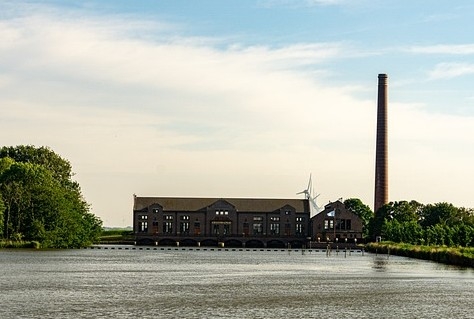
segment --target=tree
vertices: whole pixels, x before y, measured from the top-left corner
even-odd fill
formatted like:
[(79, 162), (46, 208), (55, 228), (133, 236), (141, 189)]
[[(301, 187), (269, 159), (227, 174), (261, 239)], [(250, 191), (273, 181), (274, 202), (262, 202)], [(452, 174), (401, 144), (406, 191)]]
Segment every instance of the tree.
[(39, 241), (46, 247), (78, 247), (90, 244), (99, 238), (102, 222), (89, 212), (89, 206), (81, 194), (79, 184), (71, 179), (72, 175), (70, 164), (52, 151), (46, 148), (39, 148), (20, 146), (0, 149), (0, 156), (14, 155), (19, 162), (13, 158), (5, 157), (0, 160), (0, 190), (5, 208), (3, 219), (3, 238), (20, 238)]
[(422, 227), (415, 221), (410, 221), (400, 222), (395, 219), (384, 222), (382, 229), (382, 235), (384, 239), (389, 241), (409, 243), (416, 244), (420, 244), (425, 241), (424, 237), (424, 233)]
[[(4, 230), (4, 213), (6, 209), (5, 203), (4, 203), (2, 194), (0, 189), (0, 238), (3, 234)], [(7, 157), (8, 158), (0, 158), (0, 175), (11, 166), (14, 162), (13, 160)]]
[(413, 200), (409, 202), (407, 201), (391, 202), (379, 208), (373, 219), (369, 222), (369, 237), (373, 239), (377, 236), (382, 235), (382, 230), (385, 223), (390, 221), (395, 220), (402, 224), (407, 223), (418, 222), (420, 218), (420, 212), (424, 205), (416, 201)]
[(370, 222), (369, 227), (371, 239), (381, 234), (385, 240), (415, 244), (458, 246), (463, 246), (468, 247), (474, 245), (474, 209), (458, 208), (448, 203), (442, 203), (423, 205), (415, 201), (402, 201), (398, 202), (392, 202), (381, 207)]
[(425, 227), (432, 226), (440, 223), (452, 226), (462, 221), (463, 211), (449, 203), (443, 202), (444, 203), (431, 204), (425, 205), (421, 211), (421, 225)]
[(371, 219), (372, 219), (374, 215), (371, 209), (366, 205), (359, 199), (355, 198), (349, 198), (351, 199), (346, 199), (344, 202), (345, 208), (351, 211), (363, 220), (363, 237), (367, 239), (369, 232), (369, 223)]
[(460, 209), (459, 207), (459, 217), (462, 222), (462, 223), (472, 226), (470, 227), (474, 227), (474, 209), (461, 207)]
[(3, 226), (4, 218), (5, 205), (4, 204), (2, 195), (0, 192), (0, 237), (2, 233), (4, 228)]
[(66, 183), (67, 184), (72, 182), (71, 178), (73, 176), (71, 163), (64, 159), (47, 147), (37, 147), (30, 145), (20, 145), (18, 146), (1, 147), (0, 152), (0, 158), (9, 158), (16, 162), (31, 163), (41, 165), (52, 172), (54, 178), (62, 183)]

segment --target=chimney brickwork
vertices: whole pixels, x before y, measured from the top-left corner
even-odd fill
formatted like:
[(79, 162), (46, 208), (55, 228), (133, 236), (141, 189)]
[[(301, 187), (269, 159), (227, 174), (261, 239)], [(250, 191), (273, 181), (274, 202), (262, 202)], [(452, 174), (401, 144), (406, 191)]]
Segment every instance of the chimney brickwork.
[(377, 212), (378, 209), (388, 202), (388, 152), (387, 129), (387, 122), (388, 82), (387, 74), (378, 74), (378, 90), (377, 113), (376, 149), (375, 172), (375, 183), (374, 206), (374, 212)]

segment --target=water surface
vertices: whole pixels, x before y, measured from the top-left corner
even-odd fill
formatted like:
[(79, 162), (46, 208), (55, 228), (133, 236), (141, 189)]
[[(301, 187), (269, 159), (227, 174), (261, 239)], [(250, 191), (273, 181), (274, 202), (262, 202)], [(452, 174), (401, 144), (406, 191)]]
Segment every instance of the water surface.
[(323, 252), (272, 250), (259, 250), (237, 251), (193, 249), (152, 250), (121, 250), (113, 249), (56, 250), (52, 251), (0, 250), (0, 318), (268, 318), (474, 318), (474, 271), (435, 263), (393, 256), (354, 253), (345, 255), (341, 252), (328, 256)]

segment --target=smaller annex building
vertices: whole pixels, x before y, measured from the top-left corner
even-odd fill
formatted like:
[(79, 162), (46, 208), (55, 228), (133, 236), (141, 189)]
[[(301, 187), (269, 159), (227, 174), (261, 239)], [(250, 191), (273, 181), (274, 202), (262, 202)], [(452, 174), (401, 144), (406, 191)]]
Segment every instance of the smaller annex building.
[(189, 198), (167, 197), (144, 197), (134, 196), (133, 217), (133, 227), (137, 245), (148, 245), (201, 246), (276, 248), (298, 248), (303, 247), (311, 240), (310, 211), (308, 199), (270, 199), (248, 198)]
[(347, 209), (342, 201), (339, 200), (325, 205), (324, 209), (316, 215), (312, 217), (311, 221), (312, 227), (312, 236), (314, 241), (321, 242), (361, 243), (362, 241), (363, 222), (361, 218), (351, 211)]

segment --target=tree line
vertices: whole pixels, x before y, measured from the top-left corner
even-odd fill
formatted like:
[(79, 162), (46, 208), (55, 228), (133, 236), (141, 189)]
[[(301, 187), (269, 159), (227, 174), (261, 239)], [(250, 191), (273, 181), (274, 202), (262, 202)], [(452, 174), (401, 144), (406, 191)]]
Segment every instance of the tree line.
[(71, 164), (47, 147), (22, 146), (1, 147), (0, 152), (0, 235), (4, 240), (29, 241), (38, 241), (42, 247), (61, 248), (70, 248), (87, 246), (98, 240), (102, 230), (102, 221), (90, 212), (90, 206), (83, 197), (79, 184), (72, 179), (73, 175)]
[(432, 204), (422, 204), (416, 201), (399, 201), (391, 202), (381, 207), (374, 216), (370, 208), (357, 199), (349, 199), (344, 202), (347, 208), (351, 209), (353, 212), (361, 217), (364, 223), (364, 235), (368, 241), (374, 241), (377, 236), (381, 236), (383, 241), (389, 241), (419, 245), (445, 245), (451, 247), (457, 246), (470, 247), (474, 247), (474, 210), (468, 208), (456, 207), (452, 204), (444, 202)]
[[(79, 184), (72, 179), (73, 175), (71, 164), (47, 147), (21, 146), (0, 147), (0, 239), (21, 241), (38, 241), (42, 247), (69, 248), (86, 246), (98, 240), (102, 232), (102, 221), (90, 212), (90, 207), (83, 197)], [(344, 201), (345, 206), (361, 218), (364, 225), (364, 238), (369, 241), (374, 241), (377, 236), (381, 236), (383, 240), (413, 244), (457, 246), (474, 247), (474, 210), (456, 207), (448, 203), (440, 203), (424, 205), (416, 201), (405, 201), (391, 202), (383, 206), (374, 214), (368, 206), (358, 199), (352, 198)]]

